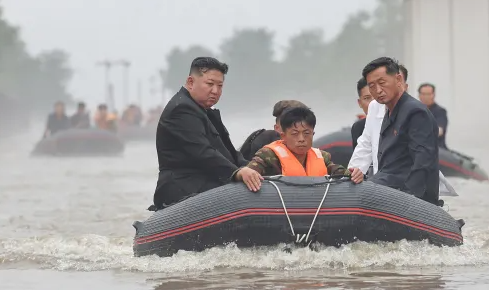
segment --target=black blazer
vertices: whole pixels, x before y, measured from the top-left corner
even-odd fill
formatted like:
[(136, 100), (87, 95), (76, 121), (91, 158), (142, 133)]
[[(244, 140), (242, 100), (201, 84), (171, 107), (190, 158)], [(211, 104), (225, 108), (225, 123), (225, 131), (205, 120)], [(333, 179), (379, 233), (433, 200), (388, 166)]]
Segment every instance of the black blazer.
[(394, 108), (392, 114), (386, 113), (383, 120), (380, 134), (378, 154), (379, 170), (371, 180), (376, 183), (399, 189), (435, 204), (438, 204), (439, 194), (438, 136), (438, 127), (434, 118), (426, 106), (406, 93), (404, 93)]
[(162, 113), (157, 129), (156, 143), (159, 166), (159, 176), (154, 197), (154, 204), (160, 209), (164, 203), (168, 205), (179, 201), (193, 194), (202, 192), (225, 184), (230, 181), (233, 174), (238, 168), (247, 164), (247, 160), (234, 148), (227, 130), (222, 122), (219, 110), (212, 109), (206, 110), (197, 104), (183, 86), (178, 93), (169, 101)]
[(358, 120), (353, 124), (351, 128), (351, 132), (352, 140), (353, 150), (355, 150), (357, 143), (358, 138), (362, 135), (365, 127), (366, 122), (366, 118), (365, 118)]

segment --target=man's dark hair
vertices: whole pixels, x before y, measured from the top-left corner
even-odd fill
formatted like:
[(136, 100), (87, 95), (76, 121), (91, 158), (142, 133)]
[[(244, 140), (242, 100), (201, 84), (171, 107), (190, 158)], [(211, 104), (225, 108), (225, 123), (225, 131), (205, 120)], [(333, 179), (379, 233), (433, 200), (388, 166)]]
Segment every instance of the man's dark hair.
[(420, 93), (420, 90), (424, 87), (428, 87), (432, 88), (432, 92), (435, 93), (435, 85), (434, 85), (431, 83), (422, 83), (418, 88), (418, 93)]
[(297, 107), (308, 108), (306, 105), (299, 101), (295, 100), (283, 100), (278, 102), (274, 105), (272, 114), (276, 119), (277, 122), (284, 111), (290, 108)]
[(211, 70), (215, 70), (219, 71), (223, 74), (226, 75), (228, 71), (228, 65), (224, 63), (221, 62), (215, 58), (211, 57), (197, 57), (192, 61), (190, 69), (189, 75), (194, 74), (202, 75), (202, 74), (207, 72)]
[(372, 61), (366, 65), (362, 71), (362, 76), (366, 79), (368, 74), (377, 69), (381, 67), (385, 67), (386, 69), (386, 73), (390, 75), (394, 75), (399, 73), (400, 70), (399, 65), (397, 61), (391, 58), (387, 57), (381, 57)]
[(406, 67), (402, 64), (399, 64), (399, 69), (403, 76), (404, 80), (404, 82), (407, 82), (408, 78), (408, 71)]
[(280, 118), (280, 124), (284, 132), (292, 127), (297, 123), (303, 122), (313, 128), (315, 128), (316, 123), (316, 119), (315, 115), (309, 108), (299, 107), (291, 107), (283, 112)]
[(106, 104), (100, 104), (98, 107), (99, 110), (107, 110), (108, 108)]
[(362, 96), (361, 95), (361, 90), (367, 86), (367, 82), (365, 78), (363, 76), (357, 83), (357, 89), (358, 97)]
[(84, 109), (86, 106), (87, 105), (83, 102), (79, 102), (78, 104), (78, 108), (80, 109)]

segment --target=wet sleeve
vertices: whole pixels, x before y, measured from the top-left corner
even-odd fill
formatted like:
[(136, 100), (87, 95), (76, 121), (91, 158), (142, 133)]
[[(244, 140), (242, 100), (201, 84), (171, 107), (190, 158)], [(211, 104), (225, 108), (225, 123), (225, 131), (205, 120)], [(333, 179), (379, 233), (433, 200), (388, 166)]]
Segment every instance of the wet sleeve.
[(372, 144), (371, 127), (375, 117), (374, 113), (367, 115), (365, 127), (361, 136), (357, 140), (357, 144), (354, 149), (354, 151), (348, 165), (348, 168), (359, 168), (365, 175), (373, 161), (372, 150)]
[(433, 130), (433, 124), (428, 112), (426, 111), (420, 110), (410, 116), (408, 124), (408, 135), (409, 141), (408, 146), (410, 155), (413, 161), (413, 164), (405, 183), (405, 188), (402, 190), (421, 198), (425, 195), (427, 179), (430, 175), (430, 172), (433, 168), (437, 168), (438, 159), (437, 144), (437, 139), (438, 137)]
[(181, 145), (182, 152), (191, 158), (200, 167), (216, 176), (219, 181), (224, 183), (229, 181), (234, 172), (239, 168), (231, 162), (212, 146), (206, 136), (206, 131), (202, 121), (191, 106), (180, 105), (174, 109), (171, 116), (163, 124), (177, 144)]
[(248, 167), (258, 172), (263, 176), (269, 176), (278, 175), (282, 174), (280, 164), (278, 159), (273, 151), (269, 148), (262, 148), (256, 152), (254, 156), (247, 166)]
[(333, 163), (331, 159), (331, 154), (325, 151), (321, 151), (325, 164), (327, 168), (329, 176), (330, 175), (339, 175), (350, 176), (350, 172), (344, 166), (337, 164)]
[(244, 158), (243, 154), (239, 151), (237, 151), (237, 162), (238, 166), (242, 167), (247, 165), (250, 162)]

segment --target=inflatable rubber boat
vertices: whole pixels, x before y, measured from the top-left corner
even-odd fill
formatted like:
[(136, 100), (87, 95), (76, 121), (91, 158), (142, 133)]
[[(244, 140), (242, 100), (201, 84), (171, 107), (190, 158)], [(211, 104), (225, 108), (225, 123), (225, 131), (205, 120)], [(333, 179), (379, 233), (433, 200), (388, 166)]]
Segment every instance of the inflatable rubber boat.
[(92, 128), (93, 129), (72, 129), (61, 131), (38, 142), (33, 150), (32, 155), (71, 156), (109, 156), (120, 155), (124, 150), (124, 144), (114, 133), (104, 130)]
[[(439, 160), (440, 170), (446, 177), (459, 177), (467, 179), (473, 179), (481, 181), (489, 180), (488, 174), (470, 157), (452, 150), (448, 150), (440, 148), (439, 151)], [(348, 164), (353, 152), (351, 133), (350, 128), (345, 128), (341, 130), (315, 139), (313, 146), (329, 152), (332, 156), (333, 162), (346, 166)]]
[(274, 246), (282, 243), (289, 244), (338, 246), (356, 241), (374, 242), (381, 241), (393, 242), (405, 239), (411, 241), (427, 240), (434, 245), (457, 246), (463, 244), (461, 229), (464, 224), (463, 220), (455, 220), (442, 208), (405, 193), (367, 181), (356, 185), (347, 180), (330, 179), (329, 177), (287, 177), (277, 176), (266, 178), (259, 193), (252, 193), (241, 183), (233, 183), (202, 193), (156, 212), (144, 222), (135, 221), (133, 225), (136, 230), (133, 247), (135, 256), (153, 255), (170, 256), (181, 250), (190, 251), (201, 251), (212, 247), (235, 243), (239, 247)]
[(147, 141), (156, 142), (156, 126), (148, 125), (142, 127), (134, 126), (120, 127), (118, 133), (118, 135), (122, 140), (127, 141)]

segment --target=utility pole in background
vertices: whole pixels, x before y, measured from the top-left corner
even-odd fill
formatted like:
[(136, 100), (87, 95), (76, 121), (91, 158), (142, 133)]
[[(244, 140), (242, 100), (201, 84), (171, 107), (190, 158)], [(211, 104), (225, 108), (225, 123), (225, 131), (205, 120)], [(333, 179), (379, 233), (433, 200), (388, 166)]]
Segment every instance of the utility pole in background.
[(139, 107), (142, 108), (143, 97), (142, 94), (143, 90), (142, 89), (142, 82), (139, 78), (137, 87), (138, 103)]
[(109, 105), (111, 101), (111, 91), (110, 76), (110, 72), (113, 65), (113, 62), (112, 62), (108, 60), (105, 60), (101, 61), (97, 61), (96, 65), (104, 68), (104, 73), (105, 77), (104, 84), (104, 90), (103, 90), (105, 97), (105, 102)]
[(123, 59), (120, 60), (113, 63), (122, 66), (123, 70), (123, 80), (122, 99), (123, 103), (122, 106), (125, 107), (128, 105), (129, 97), (128, 98), (129, 90), (129, 71), (131, 64), (131, 62), (127, 60)]
[(165, 85), (164, 80), (166, 76), (166, 71), (162, 69), (161, 68), (158, 72), (158, 74), (160, 78), (161, 92), (161, 96), (162, 106), (166, 106), (167, 101), (165, 93)]
[(156, 75), (151, 75), (149, 79), (149, 86), (150, 84), (149, 92), (151, 100), (152, 102), (155, 98), (156, 93), (157, 94), (158, 89), (156, 85), (157, 77)]

